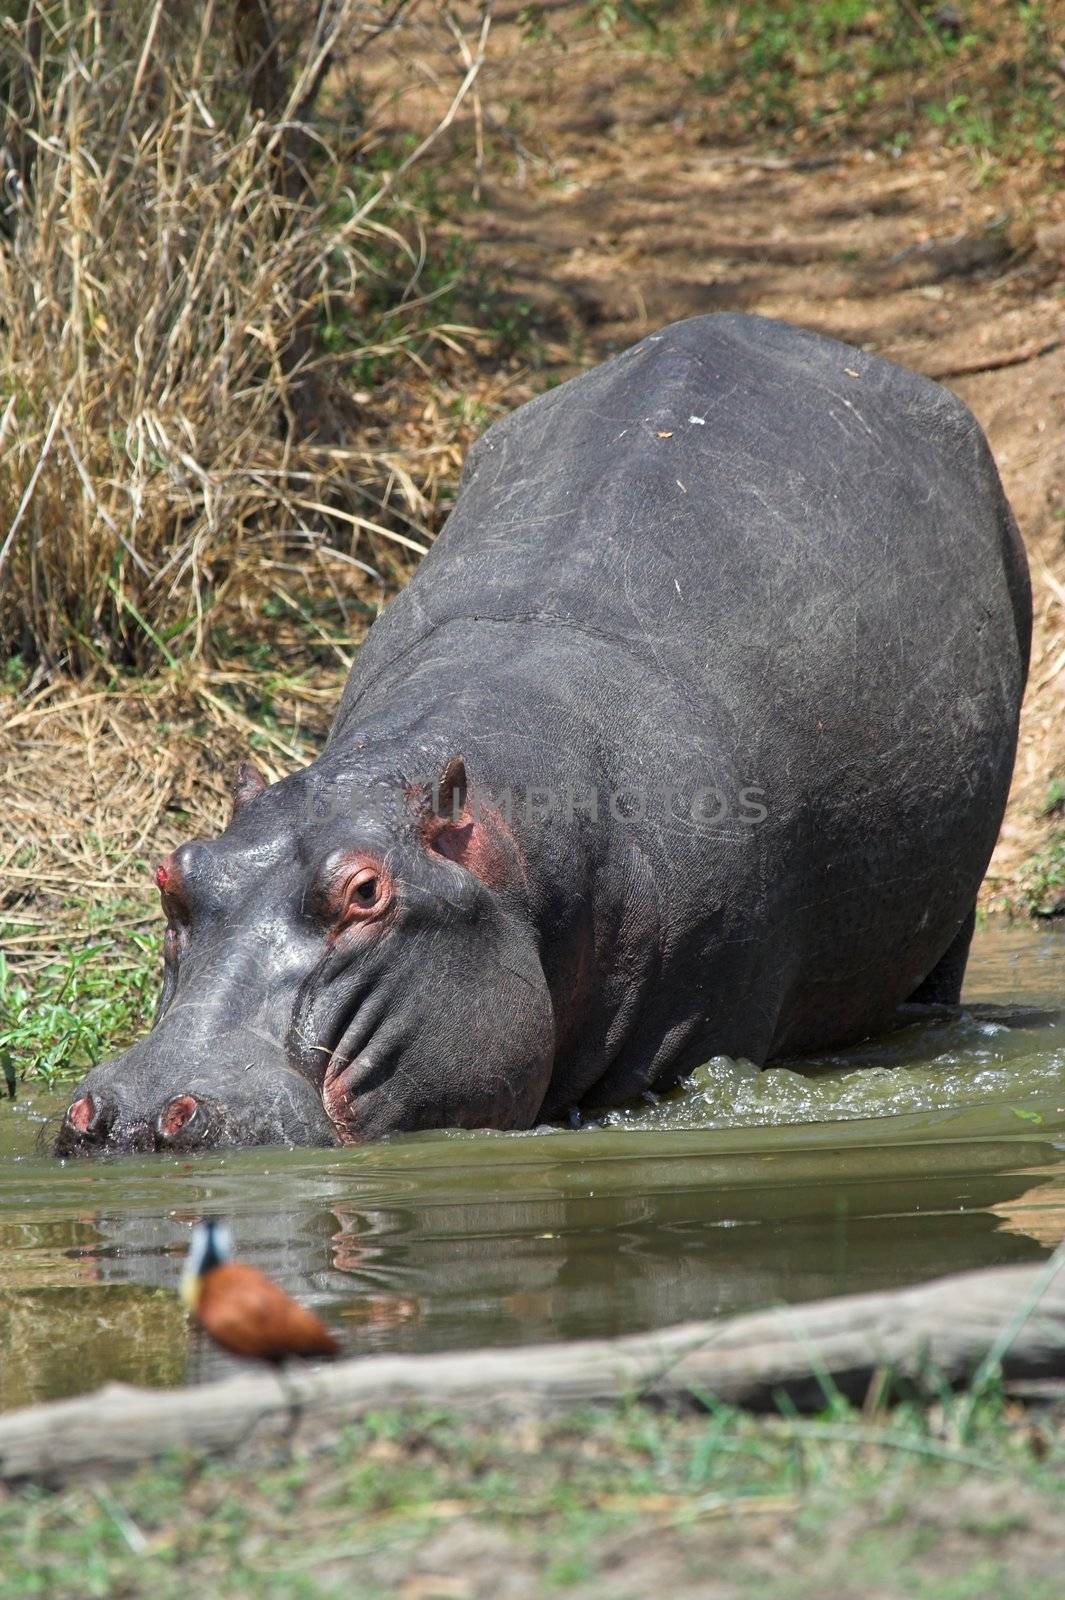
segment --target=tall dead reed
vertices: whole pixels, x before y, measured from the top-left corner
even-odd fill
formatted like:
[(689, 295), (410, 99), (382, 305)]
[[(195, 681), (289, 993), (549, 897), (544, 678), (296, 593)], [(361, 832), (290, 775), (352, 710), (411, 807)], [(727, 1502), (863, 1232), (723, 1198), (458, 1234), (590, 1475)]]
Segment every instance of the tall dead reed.
[[(364, 133), (344, 124), (342, 96), (330, 88), (369, 37), (403, 23), (403, 4), (387, 10), (360, 0), (322, 0), (281, 14), (265, 0), (117, 0), (26, 0), (0, 24), (5, 136), (0, 207), (0, 655), (19, 651), (42, 671), (80, 671), (96, 663), (141, 669), (203, 656), (212, 612), (262, 593), (267, 558), (319, 562), (337, 574), (376, 571), (383, 553), (403, 558), (424, 547), (433, 468), (397, 454), (362, 424), (369, 396), (351, 378), (359, 367), (457, 341), (466, 331), (435, 320), (418, 275), (425, 251), (413, 217), (406, 237), (396, 203), (397, 169), (369, 175), (360, 162)], [(441, 126), (454, 117), (479, 68), (488, 26), (483, 16), (460, 63)]]

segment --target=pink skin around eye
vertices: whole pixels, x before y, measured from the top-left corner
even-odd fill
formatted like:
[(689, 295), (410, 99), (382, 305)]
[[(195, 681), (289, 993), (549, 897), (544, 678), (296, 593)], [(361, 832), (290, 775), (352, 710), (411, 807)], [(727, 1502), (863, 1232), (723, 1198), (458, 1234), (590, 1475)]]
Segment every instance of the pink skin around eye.
[[(337, 874), (330, 897), (332, 916), (337, 919), (333, 936), (352, 925), (375, 920), (391, 901), (393, 889), (391, 877), (383, 863), (371, 857), (359, 856), (353, 865), (355, 869)], [(376, 886), (377, 893), (371, 901), (360, 900), (357, 885), (372, 881)]]

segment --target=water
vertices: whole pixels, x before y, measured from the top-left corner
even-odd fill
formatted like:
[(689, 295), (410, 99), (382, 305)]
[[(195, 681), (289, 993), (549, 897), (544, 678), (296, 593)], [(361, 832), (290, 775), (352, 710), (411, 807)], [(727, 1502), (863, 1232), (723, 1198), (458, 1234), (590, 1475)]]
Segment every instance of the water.
[(1041, 1259), (1065, 1234), (1065, 1010), (1065, 928), (1020, 926), (983, 930), (977, 937), (961, 1016), (933, 1016), (856, 1050), (761, 1074), (722, 1059), (708, 1064), (686, 1089), (658, 1105), (612, 1115), (603, 1127), (520, 1135), (459, 1133), (412, 1136), (370, 1148), (339, 1151), (258, 1151), (61, 1164), (34, 1153), (40, 1116), (57, 1104), (43, 1097), (0, 1102), (0, 1408), (83, 1391), (111, 1378), (164, 1386), (216, 1375), (235, 1365), (189, 1334), (174, 1291), (191, 1219), (208, 1212), (228, 1218), (242, 1254), (325, 1314), (352, 1351), (420, 1351), (620, 1333), (781, 1302), (905, 1283), (968, 1267)]

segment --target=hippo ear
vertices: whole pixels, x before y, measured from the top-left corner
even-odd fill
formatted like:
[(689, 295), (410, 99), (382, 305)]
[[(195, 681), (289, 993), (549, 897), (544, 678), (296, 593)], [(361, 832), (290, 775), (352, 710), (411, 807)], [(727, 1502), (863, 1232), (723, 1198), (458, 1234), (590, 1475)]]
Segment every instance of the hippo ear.
[(453, 755), (447, 762), (441, 775), (433, 789), (432, 809), (435, 816), (446, 821), (458, 822), (467, 806), (468, 783), (464, 758), (460, 755)]
[(471, 792), (463, 756), (454, 754), (447, 762), (428, 796), (421, 788), (421, 839), (427, 850), (454, 862), (472, 872), (490, 887), (500, 889), (513, 887), (524, 879), (524, 867), (520, 850), (506, 821), (487, 796)]
[(231, 820), (248, 803), (259, 795), (268, 787), (267, 780), (254, 764), (244, 761), (237, 766), (231, 785)]

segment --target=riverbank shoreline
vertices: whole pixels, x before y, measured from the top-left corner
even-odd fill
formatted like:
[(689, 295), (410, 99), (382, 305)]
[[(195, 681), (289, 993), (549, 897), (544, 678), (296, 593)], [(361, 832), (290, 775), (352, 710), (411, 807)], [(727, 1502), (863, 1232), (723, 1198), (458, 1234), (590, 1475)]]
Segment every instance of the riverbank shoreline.
[[(558, 1591), (580, 1600), (639, 1600), (665, 1583), (679, 1597), (839, 1596), (1052, 1600), (1065, 1556), (1065, 1394), (1060, 1375), (1065, 1288), (1050, 1280), (1051, 1265), (960, 1276), (891, 1296), (862, 1296), (727, 1322), (601, 1345), (359, 1362), (278, 1379), (255, 1375), (180, 1393), (109, 1387), (96, 1396), (0, 1417), (0, 1516), (0, 1596), (172, 1593), (194, 1581), (218, 1596), (333, 1595), (357, 1574), (359, 1595), (430, 1600), (520, 1600)], [(746, 1397), (766, 1399), (765, 1372), (806, 1371), (805, 1392), (783, 1384), (762, 1416), (736, 1407), (742, 1388), (713, 1379), (713, 1339), (721, 1373), (731, 1330), (733, 1364), (762, 1376)], [(859, 1328), (875, 1343), (856, 1357), (844, 1344)], [(909, 1366), (910, 1398), (890, 1398), (903, 1366)], [(1008, 1375), (1045, 1369), (1055, 1375), (1042, 1384)]]

